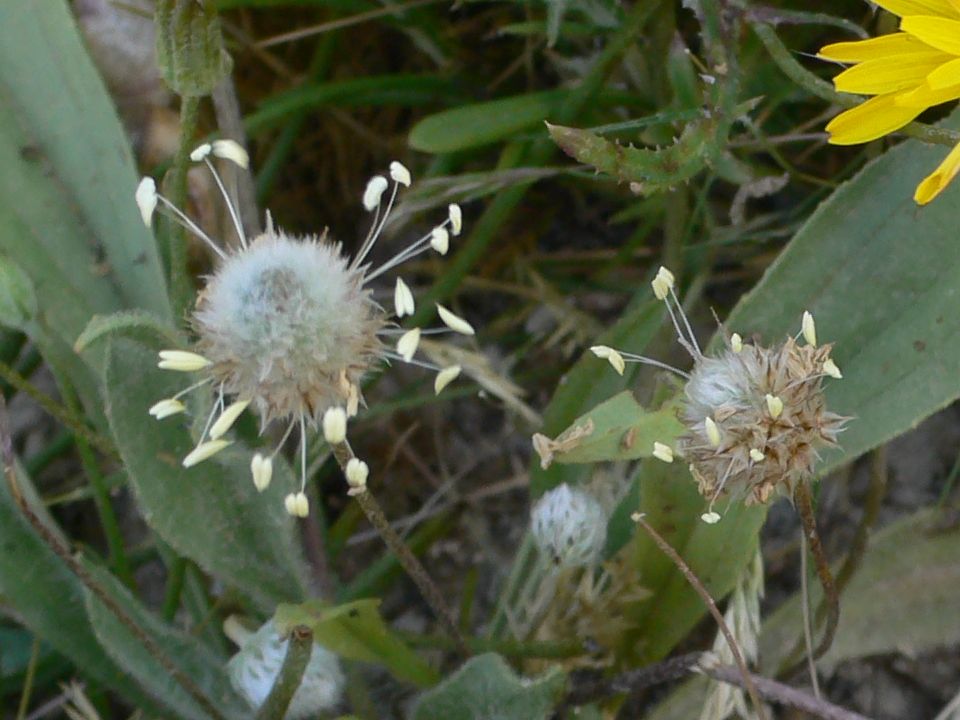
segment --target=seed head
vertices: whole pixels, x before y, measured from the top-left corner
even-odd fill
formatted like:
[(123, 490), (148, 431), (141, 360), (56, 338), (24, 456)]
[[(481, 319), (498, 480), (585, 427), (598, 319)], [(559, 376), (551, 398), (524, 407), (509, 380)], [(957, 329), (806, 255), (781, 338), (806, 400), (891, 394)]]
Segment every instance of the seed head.
[[(238, 653), (231, 658), (227, 666), (230, 681), (236, 691), (255, 709), (260, 709), (267, 697), (279, 673), (286, 655), (289, 641), (280, 635), (271, 619), (246, 639)], [(339, 705), (345, 683), (345, 679), (337, 656), (318, 643), (314, 643), (302, 680), (284, 716), (286, 720), (297, 720), (315, 717)]]
[(688, 460), (702, 494), (712, 500), (723, 488), (745, 496), (748, 503), (765, 503), (776, 488), (792, 493), (795, 483), (810, 476), (818, 456), (817, 449), (835, 444), (845, 419), (827, 410), (822, 384), (831, 347), (827, 345), (799, 344), (792, 337), (778, 347), (767, 348), (756, 345), (743, 345), (740, 352), (725, 350), (716, 357), (705, 357), (696, 363), (687, 386), (683, 419), (688, 431), (680, 442), (680, 450)]
[(572, 488), (567, 484), (561, 484), (541, 497), (534, 506), (531, 520), (533, 535), (540, 550), (558, 566), (565, 567), (591, 566), (599, 562), (606, 538), (607, 515), (599, 501), (587, 492), (577, 488)]

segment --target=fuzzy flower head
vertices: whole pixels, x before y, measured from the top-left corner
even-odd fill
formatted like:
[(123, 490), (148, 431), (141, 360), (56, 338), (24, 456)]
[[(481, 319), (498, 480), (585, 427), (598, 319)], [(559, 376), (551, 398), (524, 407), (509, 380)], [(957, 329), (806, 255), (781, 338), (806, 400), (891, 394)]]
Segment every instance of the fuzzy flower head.
[[(227, 668), (231, 686), (255, 709), (259, 709), (267, 698), (280, 671), (287, 652), (289, 640), (281, 636), (271, 619), (252, 634), (246, 634), (239, 651), (230, 659)], [(345, 684), (345, 678), (336, 655), (315, 642), (300, 685), (293, 697), (285, 716), (285, 720), (298, 720), (317, 717), (321, 713), (334, 709), (340, 702)]]
[(607, 524), (607, 514), (599, 501), (592, 495), (578, 488), (572, 488), (567, 484), (561, 484), (543, 495), (534, 506), (531, 513), (531, 521), (533, 536), (538, 547), (556, 566), (568, 568), (590, 566), (598, 563), (606, 540)]
[(410, 172), (398, 162), (391, 163), (388, 174), (371, 178), (361, 199), (366, 210), (373, 215), (370, 231), (352, 260), (338, 244), (323, 236), (292, 237), (275, 227), (268, 213), (266, 230), (248, 242), (237, 212), (209, 156), (213, 155), (246, 166), (247, 154), (233, 141), (217, 141), (197, 147), (190, 159), (206, 164), (223, 196), (241, 244), (235, 249), (223, 249), (179, 209), (158, 193), (152, 178), (142, 180), (135, 199), (148, 226), (158, 206), (202, 240), (219, 257), (218, 265), (199, 296), (192, 319), (198, 342), (191, 350), (167, 350), (160, 352), (160, 368), (201, 375), (199, 380), (174, 397), (162, 399), (149, 410), (159, 420), (187, 410), (180, 398), (188, 391), (210, 384), (217, 399), (196, 447), (182, 461), (186, 467), (200, 463), (231, 444), (224, 436), (248, 406), (260, 415), (262, 429), (275, 420), (287, 425), (282, 439), (271, 455), (255, 455), (250, 468), (258, 491), (266, 489), (272, 476), (272, 460), (296, 427), (300, 433), (301, 487), (285, 497), (285, 508), (294, 516), (303, 517), (310, 511), (305, 493), (307, 427), (319, 428), (330, 445), (346, 443), (347, 420), (357, 414), (361, 401), (360, 384), (365, 375), (388, 361), (402, 361), (437, 370), (437, 393), (461, 372), (457, 366), (443, 368), (415, 359), (421, 335), (445, 332), (473, 335), (473, 326), (446, 308), (436, 306), (443, 328), (403, 330), (390, 320), (415, 313), (415, 301), (409, 286), (397, 277), (391, 314), (374, 300), (369, 282), (423, 252), (447, 253), (450, 235), (458, 235), (463, 227), (460, 207), (449, 205), (447, 220), (373, 270), (366, 260), (384, 228), (400, 187), (411, 184)]
[[(825, 378), (842, 379), (840, 370), (830, 356), (831, 345), (818, 344), (813, 316), (804, 312), (799, 333), (772, 347), (746, 343), (736, 333), (727, 339), (726, 347), (713, 356), (703, 354), (673, 289), (673, 278), (662, 273), (653, 281), (655, 295), (665, 302), (680, 342), (695, 360), (691, 373), (669, 367), (686, 381), (681, 420), (687, 429), (674, 451), (687, 461), (701, 493), (711, 504), (703, 519), (712, 523), (721, 519), (712, 506), (725, 491), (744, 499), (747, 504), (766, 503), (776, 490), (791, 495), (797, 483), (808, 480), (818, 459), (818, 449), (835, 445), (846, 419), (827, 410), (823, 387)], [(674, 448), (658, 442), (653, 456), (665, 462), (673, 462)], [(664, 363), (629, 353), (618, 353), (627, 362), (639, 362), (665, 368)]]
[[(901, 18), (899, 32), (861, 41), (835, 43), (821, 48), (820, 58), (852, 65), (833, 79), (837, 91), (874, 96), (861, 104), (838, 115), (826, 127), (832, 144), (849, 145), (871, 141), (902, 128), (928, 108), (960, 98), (960, 0), (875, 0), (878, 5)], [(960, 170), (960, 145), (946, 157), (940, 166), (917, 187), (914, 198), (918, 204), (927, 204), (944, 189)]]

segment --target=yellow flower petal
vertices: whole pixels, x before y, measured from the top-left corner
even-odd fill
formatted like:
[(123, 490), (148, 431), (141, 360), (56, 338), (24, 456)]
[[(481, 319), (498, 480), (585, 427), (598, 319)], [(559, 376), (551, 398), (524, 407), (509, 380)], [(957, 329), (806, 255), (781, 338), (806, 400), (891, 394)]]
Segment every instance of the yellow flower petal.
[(901, 22), (901, 30), (942, 51), (956, 55), (960, 55), (960, 20), (956, 20), (926, 15), (916, 15), (904, 18)]
[(912, 90), (894, 95), (894, 102), (899, 108), (910, 109), (918, 112), (933, 106), (960, 98), (960, 84), (934, 90), (925, 84)]
[(842, 62), (858, 62), (888, 57), (892, 55), (910, 54), (916, 52), (930, 51), (934, 49), (912, 36), (901, 32), (881, 36), (861, 41), (845, 42), (836, 43), (825, 46), (819, 51), (818, 56), (824, 59)]
[(910, 15), (937, 15), (945, 17), (960, 17), (960, 10), (949, 0), (875, 0), (876, 4), (894, 14), (902, 17)]
[(893, 95), (888, 94), (874, 97), (857, 106), (838, 115), (825, 128), (831, 135), (829, 143), (839, 145), (849, 145), (863, 143), (879, 138), (904, 126), (914, 119), (923, 110), (910, 107), (903, 107), (895, 104)]
[(958, 144), (947, 156), (934, 172), (922, 181), (918, 186), (915, 192), (914, 199), (919, 205), (925, 205), (935, 198), (956, 176), (960, 170), (960, 144)]
[(898, 55), (865, 61), (846, 70), (834, 78), (834, 83), (837, 90), (843, 92), (874, 95), (900, 91), (920, 85), (928, 75), (949, 62), (951, 56), (943, 52), (933, 51), (906, 55)]
[(942, 90), (951, 86), (960, 84), (960, 58), (956, 58), (941, 65), (930, 73), (926, 78), (926, 85), (933, 90)]

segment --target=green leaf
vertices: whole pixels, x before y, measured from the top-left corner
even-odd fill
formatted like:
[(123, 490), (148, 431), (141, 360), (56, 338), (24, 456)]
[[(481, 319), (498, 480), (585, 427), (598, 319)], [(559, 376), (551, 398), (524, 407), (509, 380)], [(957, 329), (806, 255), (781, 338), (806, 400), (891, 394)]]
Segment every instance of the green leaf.
[(631, 391), (625, 390), (597, 406), (574, 421), (571, 426), (554, 440), (548, 442), (545, 451), (541, 453), (542, 465), (550, 459), (560, 463), (587, 463), (591, 462), (628, 460), (651, 456), (655, 440), (670, 445), (684, 432), (684, 427), (677, 417), (677, 403), (671, 403), (656, 411), (648, 411), (639, 404)]
[(298, 605), (279, 605), (274, 618), (279, 632), (284, 633), (298, 625), (306, 625), (313, 630), (315, 641), (344, 658), (383, 664), (397, 677), (420, 686), (434, 685), (439, 679), (437, 672), (392, 632), (384, 622), (379, 612), (380, 599), (362, 599), (335, 606), (326, 605), (319, 601), (311, 601)]
[(488, 653), (470, 659), (456, 672), (435, 688), (421, 694), (412, 714), (412, 720), (535, 720), (547, 720), (554, 706), (562, 699), (566, 683), (565, 673), (556, 665), (539, 677), (530, 679), (517, 676), (509, 666), (499, 655)]
[[(83, 674), (119, 691), (139, 705), (149, 708), (150, 702), (129, 679), (126, 673), (107, 656), (95, 637), (85, 611), (83, 589), (80, 582), (57, 555), (43, 542), (24, 518), (10, 494), (7, 482), (0, 478), (0, 595), (4, 604), (14, 609), (18, 620), (73, 663)], [(38, 499), (27, 478), (19, 472), (19, 484), (32, 509), (56, 535), (61, 535)]]
[[(842, 595), (840, 620), (833, 646), (818, 663), (828, 669), (845, 660), (897, 652), (912, 656), (960, 641), (960, 529), (953, 518), (937, 512), (924, 510), (897, 522), (876, 533), (856, 573)], [(759, 653), (767, 672), (773, 671), (802, 635), (800, 596), (793, 596), (763, 624)], [(811, 587), (811, 601), (815, 606), (821, 595), (815, 581)]]
[[(225, 660), (214, 653), (193, 636), (166, 624), (148, 610), (115, 578), (105, 569), (85, 560), (85, 568), (96, 583), (108, 593), (113, 602), (135, 622), (156, 648), (179, 670), (192, 680), (209, 701), (228, 718), (249, 718), (249, 709), (233, 691), (226, 672)], [(172, 676), (123, 622), (92, 592), (86, 591), (87, 612), (98, 639), (109, 655), (122, 667), (158, 702), (180, 717), (201, 720), (207, 720), (210, 716)]]
[(126, 338), (116, 338), (108, 345), (104, 387), (106, 410), (109, 424), (139, 504), (149, 525), (179, 554), (191, 558), (208, 571), (248, 593), (263, 608), (271, 612), (278, 602), (302, 600), (306, 593), (304, 581), (306, 573), (293, 532), (293, 522), (284, 510), (283, 497), (298, 485), (285, 463), (275, 463), (273, 481), (265, 493), (257, 493), (249, 474), (250, 451), (231, 448), (188, 470), (179, 461), (195, 446), (179, 415), (159, 422), (146, 414), (151, 404), (187, 386), (191, 379), (179, 373), (156, 370), (156, 353)]
[(38, 304), (32, 283), (30, 279), (20, 266), (8, 258), (0, 256), (0, 323), (18, 329), (23, 329), (36, 316)]
[(94, 343), (115, 335), (122, 335), (138, 339), (146, 339), (153, 340), (158, 338), (173, 347), (181, 346), (183, 339), (169, 324), (164, 322), (151, 313), (140, 310), (131, 310), (105, 315), (94, 315), (74, 343), (74, 351), (81, 353)]
[(144, 308), (167, 320), (171, 314), (155, 243), (141, 220), (132, 197), (138, 180), (127, 139), (100, 77), (85, 50), (65, 2), (58, 0), (37, 3), (30, 0), (7, 0), (0, 5), (0, 102), (5, 110), (0, 116), (0, 246), (33, 277), (42, 306), (59, 316), (67, 343), (72, 343), (92, 311), (107, 312), (126, 306)]

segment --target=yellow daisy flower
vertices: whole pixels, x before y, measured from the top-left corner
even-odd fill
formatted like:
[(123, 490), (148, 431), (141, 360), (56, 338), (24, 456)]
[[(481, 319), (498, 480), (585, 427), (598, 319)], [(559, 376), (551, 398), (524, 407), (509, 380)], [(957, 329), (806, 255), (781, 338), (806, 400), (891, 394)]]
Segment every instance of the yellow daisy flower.
[[(826, 126), (831, 144), (850, 145), (871, 141), (902, 128), (930, 107), (960, 98), (960, 0), (875, 0), (878, 5), (901, 18), (900, 32), (861, 41), (835, 43), (821, 48), (819, 56), (824, 59), (853, 64), (833, 79), (837, 91), (874, 96), (861, 104), (838, 115)], [(952, 151), (935, 171), (921, 182), (914, 195), (915, 201), (922, 206), (936, 197), (960, 171), (960, 145)]]

